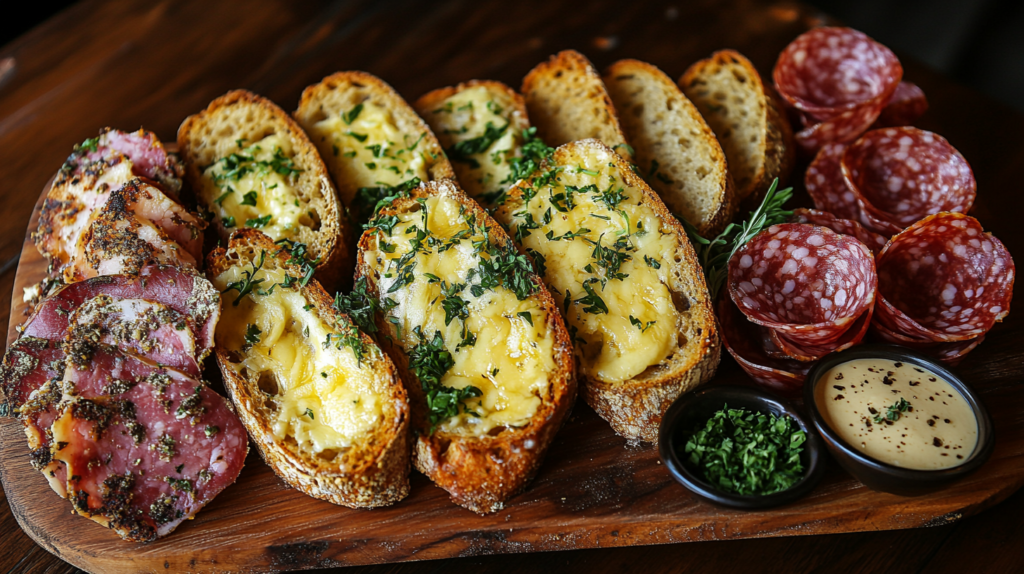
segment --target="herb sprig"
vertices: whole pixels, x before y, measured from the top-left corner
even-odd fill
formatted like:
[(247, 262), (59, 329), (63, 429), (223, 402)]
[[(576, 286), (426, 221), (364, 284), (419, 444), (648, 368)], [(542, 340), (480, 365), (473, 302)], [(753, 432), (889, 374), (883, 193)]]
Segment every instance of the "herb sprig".
[(706, 480), (719, 489), (738, 494), (766, 495), (788, 489), (803, 477), (804, 469), (800, 456), (807, 437), (791, 417), (755, 412), (744, 409), (731, 409), (726, 405), (695, 431), (685, 444), (683, 458), (689, 467), (703, 475)]
[(709, 240), (702, 237), (692, 225), (683, 219), (679, 219), (684, 226), (697, 254), (698, 260), (704, 270), (707, 286), (712, 300), (716, 300), (717, 294), (724, 283), (728, 273), (728, 264), (734, 254), (752, 238), (763, 230), (773, 225), (786, 222), (793, 212), (781, 208), (793, 195), (792, 188), (778, 190), (778, 178), (769, 188), (760, 206), (742, 223), (732, 223), (714, 239)]

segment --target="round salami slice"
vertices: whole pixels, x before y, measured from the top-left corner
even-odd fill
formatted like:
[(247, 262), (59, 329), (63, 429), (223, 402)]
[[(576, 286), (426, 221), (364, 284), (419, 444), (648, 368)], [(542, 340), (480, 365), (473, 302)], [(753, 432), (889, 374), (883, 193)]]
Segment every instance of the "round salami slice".
[(814, 209), (798, 208), (793, 211), (792, 221), (799, 223), (804, 223), (826, 227), (838, 233), (855, 237), (863, 243), (877, 255), (887, 243), (887, 238), (866, 228), (856, 221), (837, 217), (832, 213)]
[(977, 219), (958, 213), (940, 213), (923, 219), (893, 238), (877, 258), (879, 295), (877, 321), (888, 330), (912, 339), (936, 342), (966, 341), (981, 336), (1009, 312), (1015, 269), (1012, 257), (1000, 241), (984, 231)]
[(864, 213), (903, 228), (929, 215), (945, 211), (966, 213), (972, 206), (975, 196), (976, 184), (970, 166), (957, 150), (939, 135), (912, 127), (905, 126), (870, 131), (848, 147), (843, 154), (841, 165), (844, 178), (857, 199)]
[(891, 50), (861, 32), (849, 28), (835, 27), (819, 27), (800, 35), (781, 52), (773, 72), (773, 78), (778, 92), (789, 104), (820, 121), (826, 121), (858, 108), (866, 107), (873, 110), (873, 121), (893, 94), (902, 77), (902, 66)]
[(728, 290), (737, 307), (753, 322), (775, 330), (787, 337), (791, 343), (811, 347), (827, 345), (839, 339), (855, 320), (871, 306), (874, 301), (877, 281), (873, 256), (868, 248), (854, 237), (838, 234), (828, 228), (798, 223), (786, 223), (772, 226), (758, 234), (737, 251), (729, 263)]
[(805, 186), (817, 210), (829, 212), (839, 219), (860, 220), (860, 212), (856, 197), (847, 185), (842, 173), (841, 160), (846, 148), (846, 144), (834, 143), (824, 145), (807, 168), (805, 175)]
[(816, 346), (809, 346), (793, 343), (788, 337), (774, 330), (770, 331), (773, 345), (780, 350), (789, 358), (804, 362), (816, 361), (828, 354), (845, 350), (862, 342), (868, 331), (873, 313), (873, 306), (867, 309), (839, 338), (828, 344)]
[(795, 139), (804, 155), (812, 156), (824, 146), (830, 143), (846, 143), (854, 140), (876, 123), (878, 115), (876, 108), (866, 107), (862, 107), (847, 111), (836, 117), (828, 120), (810, 124), (795, 134)]
[(910, 125), (924, 114), (928, 108), (928, 101), (922, 89), (915, 84), (908, 82), (900, 82), (886, 106), (880, 114), (873, 127), (877, 128)]
[(810, 364), (792, 360), (777, 359), (768, 356), (759, 343), (758, 326), (748, 321), (728, 296), (719, 297), (718, 316), (721, 327), (722, 340), (727, 350), (741, 367), (755, 382), (773, 391), (794, 396), (800, 392), (810, 369)]
[(875, 336), (883, 341), (916, 349), (950, 365), (956, 365), (971, 351), (979, 345), (984, 339), (984, 335), (963, 341), (943, 342), (932, 342), (908, 337), (892, 331), (882, 324), (876, 321), (871, 324), (871, 330)]

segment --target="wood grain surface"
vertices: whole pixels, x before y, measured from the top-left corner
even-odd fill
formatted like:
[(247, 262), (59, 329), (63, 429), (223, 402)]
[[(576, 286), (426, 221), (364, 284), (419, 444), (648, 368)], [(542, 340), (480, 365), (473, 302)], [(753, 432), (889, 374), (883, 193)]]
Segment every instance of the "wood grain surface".
[[(724, 510), (699, 503), (669, 477), (652, 449), (629, 449), (581, 402), (533, 485), (504, 512), (483, 519), (454, 506), (422, 476), (414, 475), (412, 497), (389, 510), (351, 511), (287, 490), (253, 454), (240, 480), (170, 538), (145, 546), (121, 542), (113, 533), (69, 514), (70, 510), (29, 467), (20, 428), (8, 419), (0, 427), (0, 461), (7, 503), (0, 508), (0, 570), (39, 571), (68, 569), (59, 559), (90, 570), (279, 570), (506, 553), (933, 526), (926, 530), (507, 556), (382, 567), (376, 570), (421, 571), (471, 567), (497, 571), (562, 567), (578, 571), (744, 569), (905, 571), (990, 566), (1007, 571), (1024, 567), (1024, 559), (1001, 544), (1021, 534), (1022, 495), (1003, 506), (957, 525), (961, 519), (1005, 498), (1024, 482), (1024, 351), (1021, 346), (1024, 317), (1018, 310), (957, 370), (980, 389), (996, 423), (997, 448), (990, 463), (971, 478), (933, 496), (909, 499), (869, 492), (833, 466), (817, 491), (796, 505), (758, 514)], [(40, 190), (73, 145), (107, 125), (131, 130), (141, 125), (170, 141), (181, 120), (230, 88), (249, 88), (292, 110), (303, 87), (338, 69), (362, 69), (383, 77), (410, 100), (433, 88), (472, 78), (498, 79), (515, 86), (531, 67), (557, 50), (572, 47), (585, 52), (601, 68), (624, 56), (648, 60), (677, 78), (689, 63), (725, 46), (741, 50), (766, 74), (782, 46), (824, 17), (798, 4), (737, 0), (676, 5), (661, 3), (452, 2), (437, 6), (404, 2), (83, 2), (0, 51), (0, 59), (14, 57), (13, 71), (0, 79), (0, 209), (5, 221), (0, 240), (0, 297), (15, 292), (15, 273), (31, 212)], [(933, 108), (920, 124), (944, 135), (967, 157), (978, 179), (979, 199), (973, 213), (1015, 253), (1024, 253), (1024, 233), (1016, 226), (1021, 207), (1017, 170), (1024, 164), (1024, 118), (905, 61), (906, 77), (924, 87)], [(716, 382), (740, 381), (744, 375), (726, 358)], [(15, 517), (37, 543), (37, 547), (15, 526)], [(37, 253), (27, 245), (25, 270)], [(10, 307), (0, 298), (0, 314)]]

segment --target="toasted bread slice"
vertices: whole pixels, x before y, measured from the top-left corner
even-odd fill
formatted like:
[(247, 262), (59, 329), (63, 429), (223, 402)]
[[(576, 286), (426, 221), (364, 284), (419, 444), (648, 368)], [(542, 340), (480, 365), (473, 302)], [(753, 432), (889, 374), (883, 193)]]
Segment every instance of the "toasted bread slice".
[(583, 398), (621, 435), (632, 441), (656, 442), (662, 415), (677, 396), (712, 378), (720, 359), (719, 336), (703, 274), (682, 225), (669, 212), (659, 197), (632, 169), (632, 165), (596, 139), (562, 145), (532, 178), (517, 183), (494, 214), (532, 259), (564, 313), (579, 362)]
[(391, 86), (371, 74), (355, 71), (336, 73), (305, 89), (294, 115), (321, 151), (337, 186), (343, 203), (361, 224), (369, 218), (379, 201), (421, 183), (456, 177), (453, 170), (434, 134), (426, 124)]
[(319, 262), (316, 273), (318, 280), (330, 289), (349, 280), (352, 263), (349, 246), (353, 238), (343, 217), (336, 191), (325, 166), (316, 149), (295, 121), (271, 101), (245, 90), (235, 90), (211, 102), (206, 110), (187, 118), (178, 129), (178, 147), (186, 166), (186, 176), (202, 209), (213, 214), (216, 230), (225, 244), (233, 230), (257, 227), (275, 241), (284, 239), (304, 243), (313, 259)]
[(574, 141), (591, 138), (597, 139), (614, 149), (626, 159), (631, 159), (632, 149), (622, 128), (614, 106), (598, 73), (590, 61), (582, 54), (574, 50), (565, 50), (553, 56), (530, 71), (524, 79), (521, 91), (524, 97), (531, 122), (535, 125), (542, 140), (550, 146), (557, 146)]
[(301, 286), (308, 269), (289, 263), (302, 256), (294, 248), (290, 253), (257, 230), (240, 230), (233, 235), (227, 250), (219, 248), (207, 256), (207, 272), (222, 294), (222, 315), (217, 327), (215, 355), (229, 395), (263, 459), (289, 485), (311, 496), (353, 508), (370, 508), (394, 504), (409, 493), (408, 399), (394, 365), (369, 337), (359, 331), (347, 316), (336, 311), (331, 298), (314, 279)]
[(472, 197), (486, 207), (492, 206), (514, 182), (511, 178), (516, 177), (510, 160), (520, 157), (525, 138), (524, 130), (530, 127), (523, 98), (508, 86), (499, 82), (474, 80), (454, 86), (434, 90), (424, 95), (413, 105), (431, 127), (444, 147), (457, 175), (461, 187)]
[(640, 61), (627, 59), (618, 61), (608, 68), (603, 78), (626, 133), (635, 150), (634, 160), (648, 184), (657, 192), (672, 212), (686, 219), (704, 236), (715, 236), (729, 224), (735, 211), (733, 182), (728, 170), (725, 156), (714, 133), (705, 122), (700, 113), (671, 79), (655, 66)]
[(784, 184), (788, 179), (795, 160), (795, 150), (792, 131), (781, 105), (772, 88), (765, 84), (757, 71), (745, 57), (733, 50), (724, 50), (715, 53), (709, 58), (696, 62), (681, 77), (679, 85), (688, 98), (695, 104), (717, 137), (725, 153), (736, 188), (737, 199), (745, 207), (754, 209), (776, 177)]
[(577, 394), (571, 342), (552, 298), (524, 255), (519, 254), (501, 227), (451, 181), (432, 182), (389, 204), (370, 224), (360, 241), (357, 284), (365, 277), (368, 296), (378, 299), (384, 312), (375, 315), (382, 345), (395, 362), (410, 394), (416, 435), (413, 458), (416, 468), (450, 493), (454, 502), (482, 515), (500, 510), (508, 499), (524, 488), (534, 476), (554, 436), (566, 419)]

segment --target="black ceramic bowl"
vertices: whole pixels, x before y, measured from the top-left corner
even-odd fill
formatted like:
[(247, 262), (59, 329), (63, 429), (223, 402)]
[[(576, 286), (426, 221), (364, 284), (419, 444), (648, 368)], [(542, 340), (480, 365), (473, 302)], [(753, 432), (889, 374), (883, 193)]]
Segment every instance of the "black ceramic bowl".
[[(819, 436), (811, 424), (800, 412), (787, 402), (755, 388), (715, 385), (682, 396), (673, 403), (664, 415), (659, 434), (659, 447), (661, 459), (674, 478), (690, 490), (710, 502), (739, 509), (758, 509), (786, 504), (794, 501), (809, 493), (820, 479), (824, 471), (824, 451)], [(777, 416), (787, 415), (793, 418), (807, 436), (801, 457), (805, 471), (804, 478), (786, 490), (766, 495), (739, 495), (720, 490), (686, 467), (680, 454), (694, 427), (705, 422), (725, 405), (757, 412), (771, 413)]]
[[(995, 438), (991, 419), (976, 392), (939, 362), (907, 348), (894, 345), (862, 345), (827, 357), (819, 361), (809, 372), (804, 388), (805, 406), (815, 426), (820, 433), (829, 451), (843, 468), (871, 489), (906, 496), (915, 496), (935, 491), (976, 470), (987, 461), (994, 447)], [(939, 470), (916, 470), (897, 467), (868, 457), (842, 440), (826, 423), (815, 402), (815, 388), (822, 376), (830, 369), (842, 363), (852, 360), (878, 358), (918, 365), (942, 376), (961, 394), (973, 410), (978, 422), (978, 442), (974, 451), (960, 466)]]

